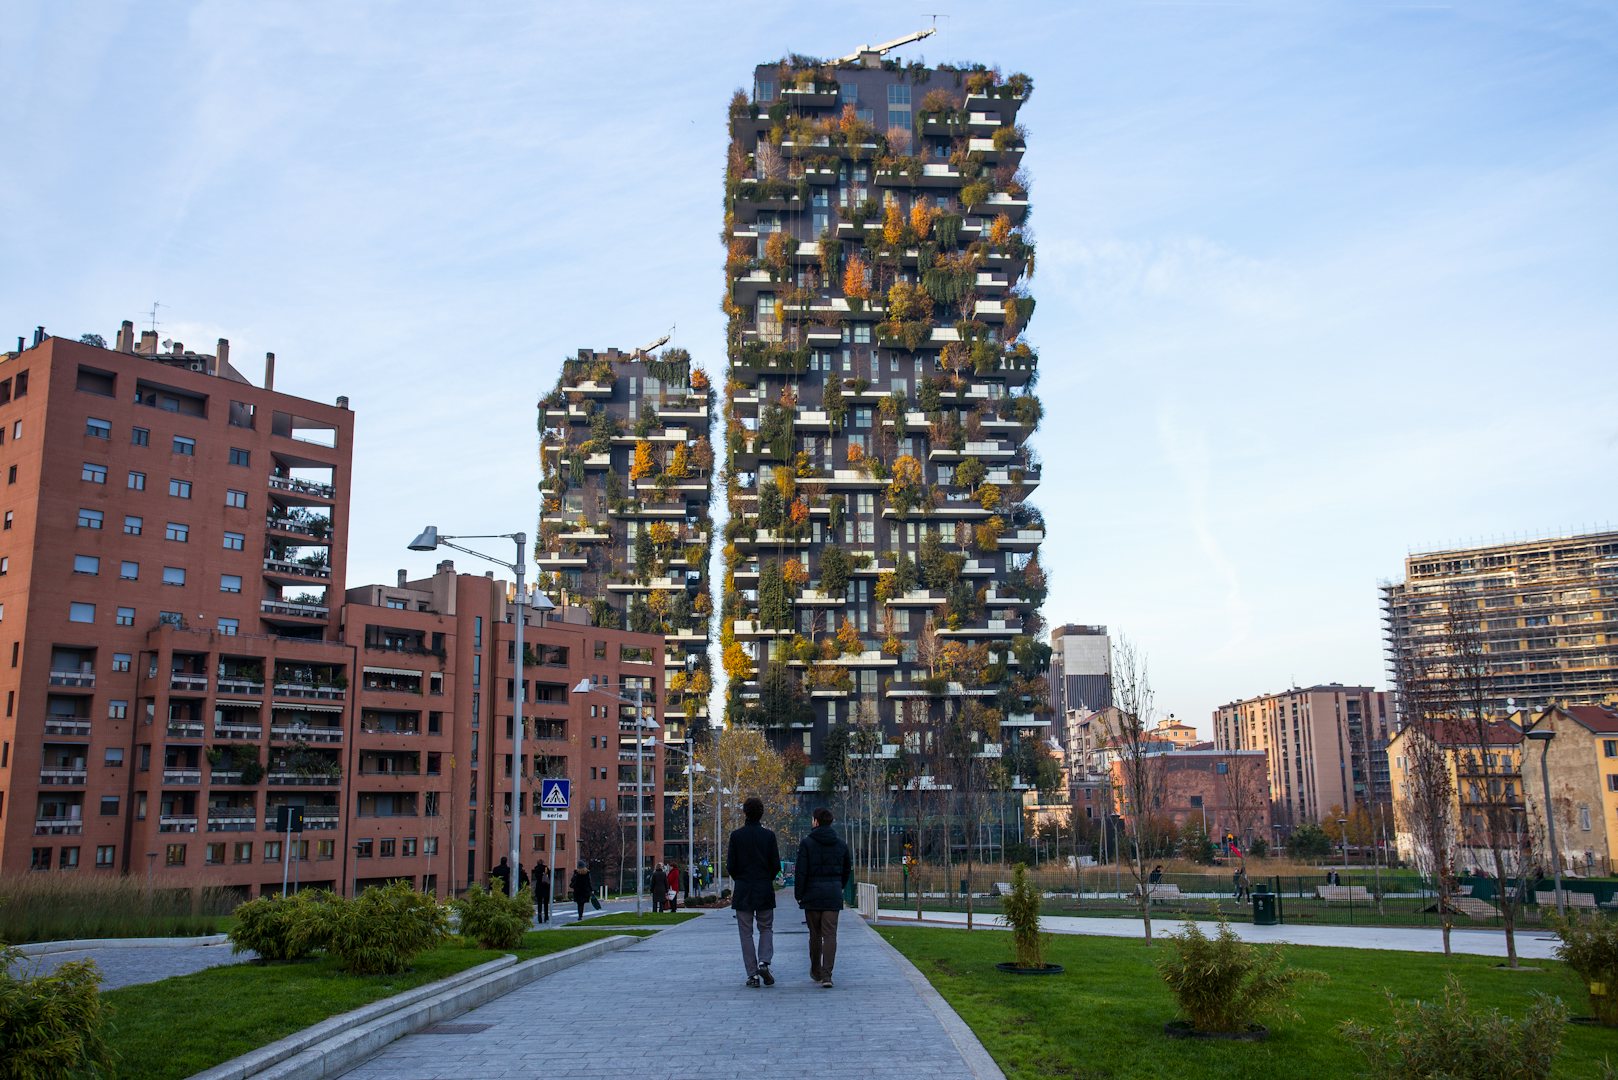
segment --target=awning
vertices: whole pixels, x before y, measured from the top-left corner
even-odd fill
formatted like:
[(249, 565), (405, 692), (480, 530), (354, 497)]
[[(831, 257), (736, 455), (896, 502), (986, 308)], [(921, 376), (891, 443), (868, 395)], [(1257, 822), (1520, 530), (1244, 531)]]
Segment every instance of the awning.
[(262, 702), (258, 700), (245, 700), (221, 698), (216, 698), (216, 704), (220, 706), (228, 706), (248, 708), (261, 708)]
[(366, 674), (374, 674), (395, 675), (419, 678), (423, 677), (423, 671), (417, 670), (397, 669), (382, 667), (365, 666), (362, 671)]
[(317, 704), (295, 704), (283, 702), (275, 702), (272, 706), (274, 710), (340, 713), (346, 712), (345, 706)]

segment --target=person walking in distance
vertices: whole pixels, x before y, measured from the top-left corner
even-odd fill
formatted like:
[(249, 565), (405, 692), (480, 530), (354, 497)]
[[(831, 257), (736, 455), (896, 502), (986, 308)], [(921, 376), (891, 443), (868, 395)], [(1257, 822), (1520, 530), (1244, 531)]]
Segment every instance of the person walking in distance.
[[(773, 953), (773, 921), (776, 904), (774, 878), (781, 864), (776, 834), (762, 826), (763, 802), (757, 797), (750, 797), (743, 803), (745, 825), (731, 833), (728, 841), (727, 865), (734, 882), (732, 905), (738, 925), (747, 987), (773, 986), (775, 981), (770, 969)], [(756, 948), (753, 935), (755, 923), (759, 932)]]
[(511, 869), (507, 857), (502, 856), (498, 864), (490, 871), (491, 885), (491, 891), (496, 891), (502, 895), (509, 893)]
[(654, 914), (663, 911), (665, 906), (664, 898), (666, 890), (666, 873), (662, 862), (656, 862), (648, 869), (646, 885), (651, 897), (652, 909)]
[(666, 890), (664, 894), (667, 910), (672, 913), (678, 911), (678, 899), (681, 879), (677, 863), (669, 863), (662, 887)]
[(852, 873), (851, 850), (832, 828), (833, 813), (823, 806), (813, 812), (814, 828), (801, 841), (797, 853), (794, 886), (795, 898), (805, 913), (808, 926), (811, 980), (828, 989), (833, 988), (833, 970), (835, 961), (838, 921), (845, 891)]
[(550, 920), (551, 893), (553, 886), (549, 867), (541, 857), (535, 864), (532, 875), (536, 908), (536, 918), (541, 924)]
[(570, 893), (577, 906), (577, 920), (582, 921), (584, 917), (585, 907), (589, 900), (593, 891), (591, 877), (586, 862), (580, 861), (570, 880)]

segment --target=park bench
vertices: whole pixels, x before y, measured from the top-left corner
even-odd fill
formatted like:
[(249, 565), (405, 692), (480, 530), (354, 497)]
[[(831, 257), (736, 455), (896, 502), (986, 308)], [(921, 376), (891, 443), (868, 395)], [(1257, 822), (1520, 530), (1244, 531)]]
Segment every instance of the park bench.
[(993, 882), (994, 895), (999, 896), (1009, 896), (1012, 891), (1012, 885), (1008, 882)]
[[(1593, 894), (1564, 890), (1562, 891), (1563, 907), (1594, 910), (1597, 908), (1596, 898)], [(1554, 909), (1556, 905), (1556, 896), (1554, 890), (1536, 891), (1534, 895), (1537, 903), (1542, 909)]]
[(1325, 902), (1352, 902), (1357, 901), (1369, 903), (1374, 899), (1366, 888), (1361, 886), (1321, 885), (1317, 887), (1317, 897)]
[[(1151, 902), (1162, 903), (1172, 900), (1179, 900), (1184, 898), (1178, 885), (1170, 883), (1158, 883), (1145, 885)], [(1137, 885), (1135, 892), (1136, 897), (1141, 895), (1142, 887)]]

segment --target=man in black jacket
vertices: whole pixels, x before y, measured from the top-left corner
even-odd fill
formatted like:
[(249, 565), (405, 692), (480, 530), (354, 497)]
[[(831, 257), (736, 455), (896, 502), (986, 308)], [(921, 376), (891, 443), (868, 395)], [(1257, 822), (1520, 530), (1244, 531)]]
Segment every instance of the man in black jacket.
[[(773, 986), (775, 981), (769, 966), (773, 956), (773, 920), (775, 905), (774, 879), (780, 868), (780, 856), (775, 832), (762, 827), (763, 803), (758, 797), (749, 797), (744, 804), (745, 825), (729, 835), (727, 865), (734, 884), (732, 906), (738, 923), (747, 987)], [(753, 930), (756, 921), (759, 940), (755, 949)]]
[(827, 989), (832, 989), (838, 919), (846, 889), (852, 873), (850, 848), (832, 829), (833, 815), (829, 809), (819, 808), (812, 814), (815, 826), (800, 843), (796, 861), (794, 890), (795, 898), (806, 914), (809, 936), (811, 979)]

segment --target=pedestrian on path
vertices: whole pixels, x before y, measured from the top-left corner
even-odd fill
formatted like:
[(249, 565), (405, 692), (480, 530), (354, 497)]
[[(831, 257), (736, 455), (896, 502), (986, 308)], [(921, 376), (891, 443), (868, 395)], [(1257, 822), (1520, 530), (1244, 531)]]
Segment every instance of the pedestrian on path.
[(589, 902), (592, 892), (591, 876), (586, 863), (580, 860), (570, 882), (570, 892), (577, 906), (577, 921), (582, 921), (584, 917), (585, 905)]
[(833, 971), (836, 954), (838, 921), (844, 895), (852, 873), (851, 853), (848, 846), (832, 828), (833, 813), (825, 807), (813, 811), (814, 828), (801, 841), (797, 853), (794, 881), (795, 898), (804, 910), (808, 924), (811, 979), (827, 989), (833, 988)]
[(667, 867), (667, 872), (664, 879), (663, 886), (666, 890), (665, 897), (668, 912), (678, 912), (678, 901), (681, 879), (677, 864), (671, 862)]
[(662, 863), (654, 863), (647, 873), (646, 887), (651, 896), (653, 914), (658, 913), (664, 910), (664, 895), (666, 891), (666, 873)]
[(498, 885), (498, 891), (502, 896), (510, 893), (510, 881), (511, 869), (507, 857), (502, 856), (498, 863), (490, 872), (492, 891), (494, 884)]
[[(743, 807), (745, 824), (730, 835), (728, 842), (727, 865), (734, 882), (732, 905), (738, 925), (747, 987), (773, 986), (775, 981), (769, 966), (773, 958), (773, 921), (776, 903), (773, 878), (781, 865), (776, 833), (761, 826), (764, 805), (757, 796), (746, 799)], [(755, 922), (759, 931), (756, 949), (753, 935)]]
[(537, 920), (542, 923), (550, 921), (553, 884), (550, 869), (542, 858), (536, 862), (532, 877), (535, 899)]

